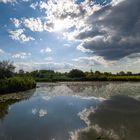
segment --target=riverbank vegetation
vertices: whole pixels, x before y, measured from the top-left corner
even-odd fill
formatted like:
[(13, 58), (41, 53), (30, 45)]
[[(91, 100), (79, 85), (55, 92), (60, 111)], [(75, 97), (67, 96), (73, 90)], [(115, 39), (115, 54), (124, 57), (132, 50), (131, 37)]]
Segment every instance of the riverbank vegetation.
[(92, 70), (89, 72), (84, 72), (80, 70), (76, 69), (74, 69), (72, 70), (64, 73), (56, 72), (52, 70), (42, 70), (32, 71), (30, 74), (37, 80), (35, 81), (44, 82), (63, 81), (140, 81), (140, 73), (136, 74), (134, 74), (131, 72), (126, 72), (126, 73), (122, 71), (116, 74), (112, 74), (111, 72), (107, 72), (101, 73), (103, 72), (97, 71), (93, 72)]
[(15, 68), (12, 62), (8, 61), (4, 61), (0, 62), (0, 94), (2, 94), (14, 92), (24, 91), (36, 87), (36, 83), (34, 79), (31, 75), (20, 75), (14, 72), (15, 70)]
[(122, 71), (118, 73), (114, 74), (113, 74), (110, 72), (91, 71), (89, 71), (83, 72), (82, 70), (74, 69), (73, 69), (68, 72), (63, 72), (65, 73), (55, 71), (53, 70), (37, 70), (30, 72), (26, 72), (23, 70), (22, 69), (17, 72), (15, 72), (15, 67), (12, 62), (8, 61), (3, 61), (1, 62), (0, 63), (0, 94), (3, 93), (8, 93), (13, 92), (22, 91), (34, 88), (36, 86), (36, 82), (48, 82), (67, 81), (140, 81), (140, 73), (134, 74), (131, 72), (124, 72)]

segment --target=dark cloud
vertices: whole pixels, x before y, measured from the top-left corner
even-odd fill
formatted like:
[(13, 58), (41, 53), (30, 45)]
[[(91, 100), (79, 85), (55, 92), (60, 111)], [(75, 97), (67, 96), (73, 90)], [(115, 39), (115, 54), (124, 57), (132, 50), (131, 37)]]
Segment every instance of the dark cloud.
[(81, 32), (75, 36), (76, 38), (81, 40), (82, 39), (90, 38), (94, 37), (98, 35), (104, 35), (104, 33), (100, 31), (99, 30), (99, 29), (95, 27), (91, 29), (90, 30), (85, 32), (86, 31)]
[[(88, 25), (92, 26), (91, 30), (88, 31), (84, 33), (84, 32), (79, 33), (76, 37), (78, 39), (84, 40), (82, 44), (81, 44), (84, 48), (92, 50), (96, 55), (102, 56), (106, 59), (112, 60), (116, 60), (124, 57), (131, 54), (140, 52), (140, 15), (139, 11), (140, 7), (140, 0), (125, 0), (116, 5), (113, 5), (113, 1), (110, 5), (105, 6), (100, 10), (95, 13), (91, 16), (89, 17), (88, 21)], [(87, 41), (84, 41), (88, 38), (91, 38)]]

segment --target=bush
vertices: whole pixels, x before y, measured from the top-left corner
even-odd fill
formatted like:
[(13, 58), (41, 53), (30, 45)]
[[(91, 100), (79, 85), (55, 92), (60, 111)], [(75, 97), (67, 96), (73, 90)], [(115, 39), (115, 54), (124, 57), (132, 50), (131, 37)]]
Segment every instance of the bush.
[(72, 78), (84, 78), (85, 76), (84, 72), (80, 70), (76, 69), (72, 69), (69, 73), (68, 76)]
[(2, 79), (0, 79), (0, 94), (7, 93), (16, 92), (23, 91), (34, 88), (35, 86), (36, 88), (36, 83), (34, 79), (32, 77), (28, 77), (24, 76), (26, 77), (14, 77)]

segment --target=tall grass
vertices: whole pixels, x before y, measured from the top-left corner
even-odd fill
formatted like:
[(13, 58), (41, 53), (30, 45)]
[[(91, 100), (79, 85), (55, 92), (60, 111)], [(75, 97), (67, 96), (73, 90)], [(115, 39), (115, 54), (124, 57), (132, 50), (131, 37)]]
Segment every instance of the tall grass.
[(35, 81), (32, 77), (23, 76), (21, 77), (18, 76), (9, 78), (1, 79), (0, 80), (0, 94), (15, 92), (23, 91), (34, 88), (36, 86), (36, 82)]
[(110, 81), (140, 81), (140, 76), (111, 76), (107, 77), (107, 80)]

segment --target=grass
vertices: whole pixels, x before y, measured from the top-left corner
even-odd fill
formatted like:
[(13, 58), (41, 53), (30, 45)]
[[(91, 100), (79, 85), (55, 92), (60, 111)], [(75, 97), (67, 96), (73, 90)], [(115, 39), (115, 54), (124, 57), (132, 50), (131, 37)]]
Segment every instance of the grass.
[(37, 78), (36, 76), (35, 80), (38, 82), (50, 82), (65, 81), (140, 81), (140, 76), (117, 76), (119, 75), (111, 76), (100, 75), (98, 76), (94, 76), (90, 78), (83, 78), (85, 77), (81, 78), (77, 78), (63, 77), (59, 76), (61, 77), (56, 77), (54, 76), (53, 78), (49, 78), (45, 77), (46, 78)]
[(110, 81), (140, 81), (140, 76), (111, 76), (107, 77), (107, 80)]
[(2, 94), (14, 92), (24, 91), (30, 89), (34, 88), (35, 86), (36, 88), (36, 83), (34, 79), (31, 77), (24, 76), (24, 77), (15, 76), (15, 77), (8, 78), (2, 79), (0, 79), (0, 94)]

